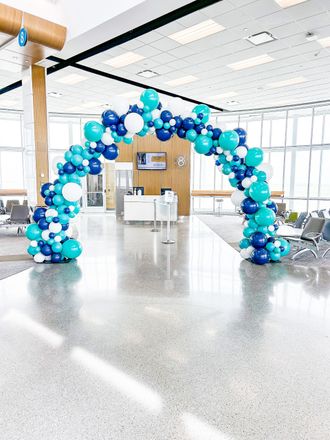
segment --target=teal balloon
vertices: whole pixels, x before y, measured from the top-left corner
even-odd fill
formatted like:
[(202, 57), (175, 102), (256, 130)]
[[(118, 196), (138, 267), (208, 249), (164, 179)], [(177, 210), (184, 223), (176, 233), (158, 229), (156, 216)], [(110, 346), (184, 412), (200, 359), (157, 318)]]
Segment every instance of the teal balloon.
[(267, 180), (267, 176), (265, 172), (261, 171), (259, 171), (259, 173), (257, 175), (258, 181), (265, 181)]
[(249, 166), (257, 166), (261, 164), (263, 160), (263, 151), (259, 148), (253, 148), (249, 149), (245, 158), (245, 163)]
[(82, 247), (80, 243), (76, 240), (73, 239), (69, 239), (63, 243), (62, 250), (62, 255), (67, 258), (73, 259), (79, 257), (82, 251)]
[(163, 127), (163, 123), (162, 119), (158, 118), (157, 117), (154, 121), (154, 127), (157, 129), (159, 129)]
[(99, 123), (95, 121), (88, 121), (84, 126), (84, 134), (86, 138), (90, 141), (97, 142), (101, 139), (104, 132), (104, 126)]
[(250, 219), (248, 222), (248, 226), (252, 228), (257, 229), (258, 225), (254, 219)]
[(252, 199), (258, 202), (262, 202), (266, 200), (270, 197), (270, 192), (268, 184), (264, 182), (260, 182), (256, 181), (258, 182), (253, 182), (249, 188), (249, 194)]
[(27, 248), (27, 252), (32, 256), (36, 255), (40, 250), (40, 249), (37, 245), (37, 247), (30, 246)]
[(81, 180), (79, 176), (75, 173), (71, 174), (70, 174), (68, 179), (70, 183), (71, 182), (79, 184), (81, 183)]
[(264, 207), (262, 207), (256, 212), (255, 217), (255, 221), (261, 226), (269, 226), (273, 224), (275, 220), (276, 217), (274, 211), (268, 208)]
[(76, 154), (81, 155), (82, 151), (83, 151), (83, 147), (77, 144), (70, 146), (71, 153), (75, 155)]
[(283, 238), (279, 237), (278, 239), (282, 245), (280, 246), (284, 248), (283, 252), (281, 249), (281, 256), (285, 256), (289, 254), (291, 249), (291, 246), (289, 242)]
[(275, 251), (276, 247), (271, 253), (270, 251), (270, 257), (271, 261), (279, 261), (281, 257), (281, 254), (276, 252)]
[(58, 180), (59, 178), (59, 181), (63, 184), (68, 183), (69, 179), (68, 181), (68, 175), (66, 174), (62, 174), (64, 175), (59, 175)]
[(80, 154), (74, 154), (71, 159), (71, 163), (75, 166), (77, 166), (81, 165), (81, 164), (84, 159)]
[(249, 238), (255, 231), (254, 229), (247, 227), (245, 229), (244, 227), (243, 234), (246, 238)]
[(273, 243), (269, 242), (266, 244), (266, 249), (271, 252), (273, 251), (275, 247)]
[(207, 105), (203, 104), (198, 104), (198, 105), (194, 107), (193, 112), (197, 114), (197, 115), (201, 113), (203, 114), (202, 122), (205, 123), (207, 123), (209, 119), (210, 115), (210, 109)]
[(142, 115), (143, 118), (145, 122), (148, 122), (152, 120), (152, 116), (151, 112), (144, 112)]
[(123, 140), (125, 144), (129, 144), (133, 143), (133, 138), (124, 137)]
[(238, 179), (234, 178), (230, 178), (229, 181), (230, 185), (235, 188), (237, 187), (237, 183), (239, 182)]
[(222, 168), (222, 173), (226, 175), (229, 175), (232, 171), (230, 164), (228, 162), (224, 164)]
[(69, 221), (69, 216), (66, 214), (63, 213), (58, 216), (59, 218), (60, 223), (63, 224), (67, 224)]
[(60, 253), (62, 250), (62, 244), (58, 242), (54, 242), (56, 243), (52, 244), (52, 251), (56, 253)]
[(37, 224), (33, 223), (28, 226), (26, 230), (26, 237), (30, 240), (38, 240), (40, 237), (42, 232)]
[(221, 163), (219, 164), (225, 164), (227, 163), (227, 159), (226, 156), (222, 153), (218, 156), (217, 160)]
[(73, 155), (71, 151), (66, 151), (64, 154), (64, 159), (65, 157), (66, 161), (70, 161)]
[(191, 129), (186, 132), (186, 139), (192, 142), (194, 142), (196, 139), (198, 135), (196, 131), (193, 129)]
[(250, 240), (246, 238), (245, 238), (241, 240), (239, 244), (239, 246), (241, 249), (245, 249), (249, 247), (250, 245)]
[(94, 154), (89, 152), (86, 148), (85, 150), (83, 150), (81, 154), (84, 159), (90, 160), (93, 156)]
[(209, 152), (212, 146), (212, 140), (208, 137), (205, 135), (198, 135), (198, 136), (195, 141), (194, 148), (197, 153), (201, 154), (205, 154)]
[(228, 130), (230, 131), (224, 131), (220, 136), (219, 141), (220, 147), (224, 149), (224, 150), (228, 150), (232, 151), (233, 150), (238, 146), (239, 142), (239, 136), (236, 131), (232, 130)]
[(56, 185), (55, 183), (54, 190), (56, 194), (61, 194), (62, 192), (63, 185), (61, 183), (57, 183)]
[(54, 205), (59, 206), (63, 204), (64, 203), (64, 199), (62, 195), (57, 194), (53, 197), (53, 201)]
[(159, 103), (159, 96), (157, 92), (153, 89), (147, 89), (142, 92), (140, 99), (143, 103), (144, 105), (148, 107), (148, 111), (152, 111), (152, 110), (156, 109)]

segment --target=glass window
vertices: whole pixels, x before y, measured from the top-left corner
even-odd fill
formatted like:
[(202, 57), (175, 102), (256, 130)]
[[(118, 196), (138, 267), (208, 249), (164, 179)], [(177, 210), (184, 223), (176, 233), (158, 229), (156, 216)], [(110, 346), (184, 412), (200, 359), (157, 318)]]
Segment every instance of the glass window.
[(67, 149), (70, 145), (69, 125), (68, 123), (60, 122), (50, 122), (49, 133), (50, 148), (53, 149)]
[(272, 165), (273, 169), (273, 176), (270, 180), (270, 184), (271, 190), (278, 191), (282, 190), (283, 182), (283, 174), (284, 154), (284, 150), (282, 151), (272, 151), (270, 154), (269, 163)]
[(330, 152), (330, 148), (326, 149), (324, 149), (322, 153), (321, 173), (320, 184), (320, 197), (324, 197), (329, 198), (330, 192), (330, 181), (329, 174)]
[(0, 126), (0, 146), (5, 147), (22, 147), (21, 134), (21, 126), (19, 118), (13, 119), (5, 118), (1, 113)]
[(22, 152), (6, 151), (0, 151), (0, 165), (1, 187), (8, 189), (20, 189), (24, 188), (23, 169)]
[(311, 159), (310, 176), (310, 182), (309, 197), (318, 197), (319, 195), (319, 190), (320, 170), (321, 155), (322, 155), (321, 149), (312, 149)]

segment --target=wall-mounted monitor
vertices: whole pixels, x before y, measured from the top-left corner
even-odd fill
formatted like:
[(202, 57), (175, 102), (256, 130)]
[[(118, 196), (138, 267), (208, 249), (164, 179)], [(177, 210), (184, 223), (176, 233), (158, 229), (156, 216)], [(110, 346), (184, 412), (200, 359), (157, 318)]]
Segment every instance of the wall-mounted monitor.
[(140, 170), (166, 170), (167, 166), (167, 156), (166, 152), (138, 152), (137, 155), (137, 169)]

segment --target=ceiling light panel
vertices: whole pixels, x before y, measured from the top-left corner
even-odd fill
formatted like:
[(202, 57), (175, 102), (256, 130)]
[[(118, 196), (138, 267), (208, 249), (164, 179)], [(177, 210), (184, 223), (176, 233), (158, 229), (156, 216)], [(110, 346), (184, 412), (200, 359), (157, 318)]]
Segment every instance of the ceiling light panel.
[(226, 28), (213, 20), (209, 19), (180, 31), (174, 33), (168, 36), (168, 37), (177, 42), (181, 44), (186, 44), (206, 37), (212, 35), (225, 29)]
[(177, 86), (187, 84), (196, 81), (198, 78), (192, 75), (189, 75), (182, 77), (165, 82), (165, 84), (172, 86)]
[(212, 100), (219, 100), (233, 97), (237, 96), (237, 93), (233, 91), (229, 92), (228, 92), (216, 95), (211, 96), (207, 99)]
[(86, 80), (89, 78), (78, 74), (70, 74), (68, 75), (54, 80), (56, 81), (63, 84), (69, 85), (73, 85)]
[(145, 78), (151, 78), (159, 75), (158, 73), (151, 70), (143, 70), (145, 71), (138, 72), (137, 75), (138, 75)]
[(325, 47), (330, 47), (330, 37), (327, 37), (319, 39), (317, 41), (322, 47), (327, 48)]
[(307, 81), (308, 80), (304, 77), (300, 76), (299, 77), (295, 77), (287, 80), (279, 81), (268, 84), (268, 87), (273, 88), (277, 88), (281, 87), (290, 86), (302, 83)]
[(308, 0), (275, 0), (275, 1), (280, 7), (285, 8), (291, 7), (304, 2)]
[(253, 67), (273, 61), (275, 60), (267, 54), (266, 54), (250, 58), (237, 62), (226, 65), (233, 70), (240, 70)]
[(268, 43), (277, 39), (270, 33), (266, 31), (265, 31), (250, 36), (245, 39), (254, 45), (257, 46)]
[(128, 52), (121, 55), (111, 58), (107, 60), (103, 61), (103, 63), (111, 66), (115, 68), (120, 68), (137, 62), (140, 61), (145, 58), (145, 57), (141, 55), (134, 52)]

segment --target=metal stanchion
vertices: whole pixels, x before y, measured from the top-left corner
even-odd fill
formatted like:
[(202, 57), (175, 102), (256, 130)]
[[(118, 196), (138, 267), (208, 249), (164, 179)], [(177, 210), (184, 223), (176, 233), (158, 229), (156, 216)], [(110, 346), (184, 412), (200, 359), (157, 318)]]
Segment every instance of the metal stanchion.
[(157, 199), (154, 199), (153, 204), (154, 202), (154, 215), (153, 228), (150, 230), (153, 232), (157, 232), (160, 230), (157, 227)]
[(166, 240), (163, 240), (162, 243), (167, 244), (171, 244), (175, 243), (175, 241), (170, 239), (170, 231), (171, 213), (171, 204), (169, 203), (167, 204), (168, 210), (167, 226), (166, 229)]

